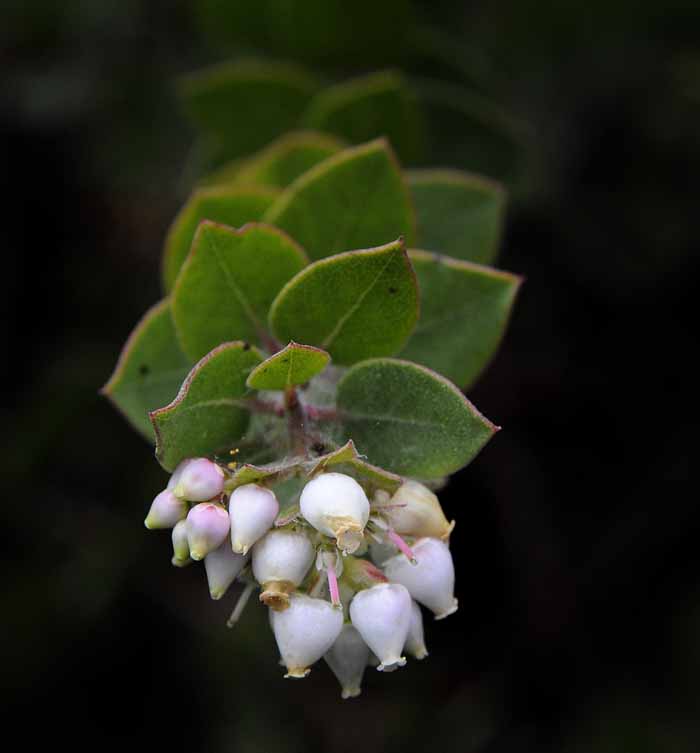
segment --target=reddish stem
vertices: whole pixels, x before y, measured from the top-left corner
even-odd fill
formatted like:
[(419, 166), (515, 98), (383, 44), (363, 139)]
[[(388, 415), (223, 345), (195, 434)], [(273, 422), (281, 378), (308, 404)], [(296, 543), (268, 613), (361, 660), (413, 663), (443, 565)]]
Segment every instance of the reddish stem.
[(387, 534), (392, 543), (410, 560), (412, 564), (417, 564), (417, 560), (413, 551), (403, 539), (403, 538), (390, 528)]

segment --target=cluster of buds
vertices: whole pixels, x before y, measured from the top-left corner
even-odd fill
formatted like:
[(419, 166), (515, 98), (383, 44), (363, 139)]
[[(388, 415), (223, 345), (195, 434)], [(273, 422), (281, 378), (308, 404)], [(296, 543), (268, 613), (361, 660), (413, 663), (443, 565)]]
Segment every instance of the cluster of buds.
[(370, 501), (363, 486), (350, 476), (333, 472), (323, 473), (305, 483), (299, 498), (299, 513), (290, 520), (287, 514), (278, 526), (279, 505), (273, 490), (253, 483), (230, 489), (228, 472), (206, 458), (186, 460), (176, 468), (166, 489), (155, 498), (145, 522), (147, 528), (172, 528), (173, 565), (182, 566), (203, 559), (212, 599), (220, 599), (236, 579), (246, 584), (227, 624), (232, 625), (238, 620), (251, 594), (259, 588), (261, 602), (268, 608), (270, 621), (287, 677), (304, 678), (314, 663), (323, 658), (341, 683), (343, 699), (359, 695), (363, 674), (368, 664), (384, 672), (406, 665), (405, 653), (419, 660), (427, 656), (421, 606), (440, 620), (458, 609), (454, 589), (455, 573), (448, 540), (454, 524), (447, 521), (436, 495), (417, 481), (405, 481), (392, 495), (378, 490)]

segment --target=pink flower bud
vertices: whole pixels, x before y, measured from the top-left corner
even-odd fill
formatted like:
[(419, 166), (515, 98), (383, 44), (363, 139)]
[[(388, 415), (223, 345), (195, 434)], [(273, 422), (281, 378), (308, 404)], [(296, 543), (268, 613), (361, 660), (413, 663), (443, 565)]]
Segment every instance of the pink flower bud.
[(361, 683), (365, 668), (370, 658), (370, 650), (355, 627), (350, 624), (344, 624), (340, 633), (330, 650), (325, 654), (324, 658), (340, 683), (342, 689), (341, 698), (346, 699), (359, 696), (361, 692)]
[(172, 533), (173, 555), (172, 560), (172, 564), (177, 567), (184, 567), (192, 562), (187, 535), (187, 527), (186, 520), (180, 520), (173, 528)]
[(390, 671), (405, 664), (406, 660), (401, 654), (409, 631), (411, 616), (411, 598), (405, 587), (396, 583), (386, 583), (358, 592), (350, 604), (350, 613), (351, 621), (374, 654), (381, 660), (378, 671)]
[(329, 602), (300, 594), (292, 594), (288, 608), (283, 611), (270, 610), (270, 620), (280, 654), (287, 668), (286, 677), (303, 678), (310, 672), (309, 667), (324, 655), (335, 642), (343, 626), (343, 618), (342, 611), (333, 608)]
[(188, 508), (187, 503), (173, 494), (171, 491), (166, 489), (158, 494), (154, 499), (144, 523), (147, 529), (151, 530), (156, 529), (173, 528), (177, 522), (183, 519), (187, 516)]
[(204, 559), (204, 563), (210, 592), (212, 599), (217, 600), (223, 596), (231, 584), (240, 573), (248, 561), (248, 557), (232, 551), (229, 540), (225, 540), (218, 548), (208, 553)]
[(457, 599), (453, 596), (455, 576), (453, 561), (448, 546), (443, 542), (434, 538), (424, 538), (415, 543), (413, 549), (418, 564), (412, 564), (402, 555), (398, 555), (385, 562), (384, 571), (390, 581), (403, 584), (414, 599), (432, 611), (439, 620), (457, 611)]
[(196, 560), (201, 560), (209, 553), (218, 548), (225, 540), (229, 531), (229, 518), (226, 510), (219, 505), (212, 503), (201, 503), (193, 506), (187, 517), (187, 534), (191, 557)]
[(304, 487), (300, 499), (300, 509), (303, 517), (322, 534), (336, 538), (338, 547), (346, 553), (354, 553), (362, 543), (364, 528), (369, 518), (369, 502), (363, 489), (353, 478), (344, 474), (332, 472), (323, 474), (313, 479)]
[(314, 559), (314, 548), (306, 534), (285, 529), (271, 530), (252, 547), (252, 566), (254, 577), (262, 585), (261, 601), (276, 610), (286, 610), (291, 602), (289, 596), (304, 579)]
[(234, 552), (245, 554), (272, 526), (279, 512), (279, 505), (274, 493), (270, 490), (255, 484), (246, 484), (234, 490), (229, 501), (229, 510), (232, 548)]
[(425, 645), (423, 623), (422, 615), (420, 607), (416, 602), (412, 600), (411, 605), (411, 618), (409, 630), (404, 648), (410, 654), (419, 660), (428, 656), (428, 652)]
[(224, 481), (224, 474), (222, 469), (215, 463), (205, 458), (197, 458), (184, 461), (178, 466), (173, 474), (169, 487), (174, 494), (182, 499), (195, 502), (206, 501), (218, 496), (223, 491)]

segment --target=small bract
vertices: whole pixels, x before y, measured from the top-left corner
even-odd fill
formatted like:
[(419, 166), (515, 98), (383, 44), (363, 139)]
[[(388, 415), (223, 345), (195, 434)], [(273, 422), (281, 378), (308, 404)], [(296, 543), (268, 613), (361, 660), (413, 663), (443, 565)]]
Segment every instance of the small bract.
[(285, 677), (302, 678), (309, 674), (310, 666), (323, 656), (335, 642), (343, 626), (343, 618), (342, 611), (336, 609), (327, 601), (300, 594), (291, 594), (289, 608), (283, 611), (270, 610), (270, 621), (281, 657), (287, 669)]
[(322, 534), (335, 538), (340, 549), (347, 553), (354, 553), (363, 542), (363, 532), (369, 518), (369, 502), (363, 489), (353, 478), (344, 474), (331, 472), (323, 474), (310, 481), (303, 489), (300, 500), (300, 509), (303, 517)]

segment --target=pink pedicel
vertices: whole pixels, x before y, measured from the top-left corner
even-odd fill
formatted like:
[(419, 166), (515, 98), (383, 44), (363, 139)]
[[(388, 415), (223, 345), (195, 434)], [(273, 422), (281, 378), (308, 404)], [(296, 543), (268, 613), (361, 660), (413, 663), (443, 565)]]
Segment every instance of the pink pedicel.
[(407, 557), (412, 564), (417, 564), (417, 560), (413, 551), (403, 539), (403, 538), (394, 531), (390, 529), (387, 534), (392, 543)]
[(337, 576), (335, 570), (334, 564), (332, 565), (326, 565), (326, 569), (331, 599), (332, 603), (334, 607), (342, 607), (339, 591)]

